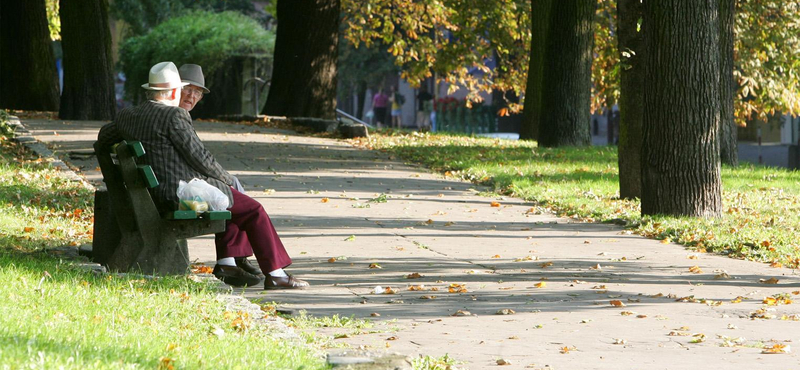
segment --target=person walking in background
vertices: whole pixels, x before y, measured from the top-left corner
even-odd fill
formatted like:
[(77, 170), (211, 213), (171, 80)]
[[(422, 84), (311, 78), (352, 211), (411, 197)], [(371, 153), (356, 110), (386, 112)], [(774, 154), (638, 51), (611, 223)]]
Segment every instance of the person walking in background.
[(396, 87), (392, 85), (391, 92), (391, 117), (392, 121), (391, 126), (398, 129), (402, 128), (402, 105), (404, 104), (405, 100), (404, 96), (398, 92)]
[(431, 122), (430, 118), (431, 114), (433, 96), (427, 91), (427, 87), (423, 84), (417, 94), (418, 108), (416, 120), (417, 129), (420, 131), (427, 130), (431, 130)]
[(389, 101), (389, 97), (383, 92), (383, 88), (380, 88), (377, 93), (373, 97), (373, 109), (375, 122), (377, 127), (381, 128), (384, 123), (388, 123), (386, 119), (387, 117), (387, 109)]

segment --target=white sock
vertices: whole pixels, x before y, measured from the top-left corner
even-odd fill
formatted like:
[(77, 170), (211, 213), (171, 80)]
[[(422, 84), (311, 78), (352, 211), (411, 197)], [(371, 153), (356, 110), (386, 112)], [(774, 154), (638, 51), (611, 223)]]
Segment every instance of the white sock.
[(228, 266), (236, 266), (235, 261), (233, 257), (228, 257), (220, 259), (215, 262), (219, 265)]
[(269, 275), (272, 277), (286, 277), (288, 276), (284, 270), (282, 269), (279, 269), (269, 272)]

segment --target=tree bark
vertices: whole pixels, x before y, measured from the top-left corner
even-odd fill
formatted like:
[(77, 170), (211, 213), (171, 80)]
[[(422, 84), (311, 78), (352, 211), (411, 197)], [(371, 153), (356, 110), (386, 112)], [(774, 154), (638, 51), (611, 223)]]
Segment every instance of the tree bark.
[(366, 94), (368, 86), (367, 85), (367, 81), (363, 80), (358, 82), (357, 89), (357, 102), (358, 106), (356, 112), (356, 118), (363, 120), (363, 115), (365, 103)]
[(281, 116), (335, 119), (337, 75), (338, 37), (340, 4), (339, 0), (278, 0), (277, 7), (278, 23), (275, 50), (275, 58), (272, 82), (267, 101), (263, 110), (264, 114)]
[(550, 21), (544, 53), (541, 96), (541, 114), (538, 124), (538, 137), (540, 146), (549, 147), (590, 145), (591, 141), (590, 133), (591, 71), (593, 44), (593, 30), (592, 25), (597, 5), (596, 0), (576, 0), (572, 1), (553, 1), (550, 11)]
[(642, 214), (704, 217), (719, 216), (722, 209), (719, 149), (720, 105), (719, 79), (720, 73), (718, 0), (660, 0), (645, 2), (645, 64), (646, 82), (643, 93), (645, 110), (643, 115)]
[(111, 37), (108, 21), (108, 5), (106, 0), (60, 0), (60, 9), (64, 75), (64, 82), (59, 114), (60, 119), (93, 120), (110, 120), (114, 118), (115, 110), (115, 96), (113, 70), (113, 62), (111, 50)]
[(720, 151), (721, 163), (733, 166), (738, 166), (738, 145), (737, 129), (734, 118), (734, 105), (735, 83), (733, 74), (734, 64), (734, 40), (735, 0), (719, 0), (719, 27), (721, 71), (720, 78), (721, 115), (720, 132)]
[(642, 185), (641, 172), (641, 160), (643, 105), (644, 67), (642, 58), (645, 52), (643, 33), (639, 28), (639, 22), (643, 15), (643, 6), (640, 0), (618, 0), (618, 35), (619, 49), (621, 53), (619, 110), (620, 114), (618, 158), (619, 174), (620, 197), (624, 199), (641, 198)]
[(523, 108), (523, 121), (520, 128), (520, 139), (525, 140), (538, 140), (538, 131), (541, 114), (542, 82), (542, 78), (544, 70), (545, 52), (545, 45), (549, 31), (550, 17), (550, 11), (553, 0), (532, 0), (531, 41), (529, 64), (524, 105)]
[(59, 105), (58, 77), (54, 55), (52, 48), (44, 0), (1, 0), (0, 5), (0, 57), (2, 64), (0, 71), (0, 108), (27, 110), (56, 111)]

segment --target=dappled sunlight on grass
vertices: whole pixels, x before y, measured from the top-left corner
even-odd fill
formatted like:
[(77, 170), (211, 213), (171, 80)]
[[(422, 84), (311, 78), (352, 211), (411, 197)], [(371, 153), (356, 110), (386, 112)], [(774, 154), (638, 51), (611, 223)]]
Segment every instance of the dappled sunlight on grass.
[(641, 217), (638, 200), (619, 200), (617, 147), (539, 148), (535, 142), (427, 133), (391, 133), (373, 135), (368, 139), (355, 139), (351, 141), (356, 146), (390, 152), (408, 160), (427, 166), (447, 176), (489, 186), (498, 193), (534, 201), (537, 205), (529, 211), (533, 213), (551, 211), (560, 215), (591, 222), (611, 221), (627, 224), (631, 232), (667, 241), (680, 243), (699, 250), (704, 250), (796, 268), (800, 262), (800, 242), (797, 237), (800, 227), (800, 173), (781, 169), (744, 164), (736, 168), (722, 167), (724, 212), (721, 218), (713, 219), (658, 217)]

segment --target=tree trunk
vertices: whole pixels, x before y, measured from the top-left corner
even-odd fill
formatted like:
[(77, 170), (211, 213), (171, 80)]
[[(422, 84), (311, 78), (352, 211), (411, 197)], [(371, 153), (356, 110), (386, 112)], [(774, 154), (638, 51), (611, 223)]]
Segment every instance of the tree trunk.
[(0, 57), (2, 64), (0, 71), (0, 108), (27, 110), (56, 111), (59, 103), (58, 78), (54, 54), (52, 48), (44, 0), (1, 0), (0, 5)]
[(358, 83), (357, 90), (357, 102), (358, 106), (356, 112), (356, 117), (361, 120), (363, 120), (363, 114), (367, 89), (367, 83), (364, 79)]
[(585, 146), (591, 143), (590, 131), (591, 71), (593, 44), (593, 29), (592, 25), (597, 5), (597, 0), (558, 1), (553, 1), (550, 11), (550, 21), (545, 48), (541, 95), (541, 116), (538, 123), (538, 137), (540, 146), (548, 147), (569, 146)]
[(679, 216), (718, 217), (722, 208), (719, 149), (720, 101), (719, 83), (720, 69), (718, 14), (718, 0), (660, 0), (645, 2), (645, 47), (647, 52), (644, 57), (646, 81), (644, 85), (643, 144), (642, 172), (643, 186), (641, 205), (643, 215), (661, 214)]
[(618, 0), (618, 35), (619, 49), (621, 54), (619, 111), (620, 115), (618, 156), (620, 197), (624, 199), (641, 198), (641, 160), (643, 105), (644, 67), (643, 63), (644, 47), (643, 33), (638, 28), (639, 22), (643, 15), (643, 8), (641, 0)]
[(278, 0), (277, 7), (278, 25), (276, 39), (273, 77), (267, 101), (263, 110), (264, 114), (281, 116), (335, 119), (337, 76), (338, 37), (340, 4), (339, 0)]
[(64, 87), (61, 97), (59, 117), (63, 119), (88, 120), (112, 120), (115, 112), (115, 96), (110, 32), (107, 13), (108, 5), (106, 0), (60, 0), (60, 9), (64, 75)]
[(734, 102), (735, 82), (733, 74), (734, 64), (734, 38), (735, 0), (719, 0), (719, 33), (721, 69), (720, 78), (721, 115), (720, 132), (720, 152), (721, 162), (733, 166), (738, 166), (738, 150), (737, 129), (734, 119)]
[(541, 116), (542, 81), (545, 56), (545, 44), (549, 30), (550, 16), (550, 10), (553, 0), (532, 0), (531, 39), (530, 55), (525, 97), (523, 109), (523, 121), (520, 128), (520, 139), (525, 140), (537, 140), (538, 136), (539, 120)]

